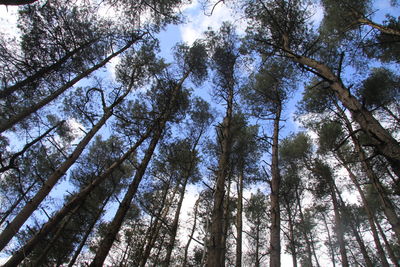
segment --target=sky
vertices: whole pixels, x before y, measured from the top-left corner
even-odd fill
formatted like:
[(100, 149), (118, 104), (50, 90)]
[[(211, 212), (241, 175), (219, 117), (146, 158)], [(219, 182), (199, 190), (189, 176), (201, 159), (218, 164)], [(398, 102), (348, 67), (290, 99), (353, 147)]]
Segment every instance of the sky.
[[(193, 0), (192, 3), (187, 5), (181, 9), (182, 13), (186, 16), (186, 23), (179, 25), (171, 25), (166, 28), (166, 31), (161, 32), (158, 36), (160, 40), (161, 48), (161, 55), (169, 61), (173, 61), (171, 51), (174, 45), (178, 42), (187, 42), (190, 46), (197, 38), (201, 38), (203, 34), (208, 28), (212, 28), (216, 30), (221, 26), (223, 21), (231, 21), (236, 27), (239, 34), (244, 34), (246, 25), (239, 14), (232, 15), (230, 10), (221, 3), (215, 6), (212, 15), (208, 14), (211, 12), (203, 10), (201, 5), (197, 0)], [(17, 7), (10, 7), (0, 6), (0, 34), (7, 34), (14, 35), (17, 31), (16, 24), (17, 18), (16, 13)], [(400, 15), (400, 11), (399, 7), (395, 8), (391, 7), (388, 0), (378, 0), (375, 7), (378, 11), (374, 16), (374, 21), (381, 22), (384, 20), (384, 14), (388, 11), (395, 15)], [(300, 96), (298, 92), (288, 104), (288, 111), (286, 115), (287, 119), (285, 134), (299, 130), (299, 124), (293, 121), (293, 115), (295, 104)], [(190, 187), (185, 198), (184, 204), (182, 221), (186, 221), (189, 217), (186, 215), (192, 208), (197, 197), (198, 191), (196, 188)], [(323, 14), (322, 10), (318, 7), (314, 10), (312, 19), (316, 25), (321, 21)], [(210, 100), (211, 87), (205, 85), (200, 91), (200, 95), (205, 99)], [(282, 258), (282, 266), (289, 266), (292, 264), (290, 255), (284, 254)], [(112, 66), (116, 64), (118, 60), (114, 60), (109, 68), (112, 74)], [(253, 190), (246, 190), (246, 197), (249, 197)], [(59, 187), (58, 190), (64, 190)]]

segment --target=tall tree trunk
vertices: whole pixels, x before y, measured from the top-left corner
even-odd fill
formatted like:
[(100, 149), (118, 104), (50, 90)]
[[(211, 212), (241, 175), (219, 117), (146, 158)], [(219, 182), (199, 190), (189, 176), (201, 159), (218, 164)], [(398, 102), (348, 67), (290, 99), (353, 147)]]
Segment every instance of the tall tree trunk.
[(134, 196), (146, 170), (155, 149), (164, 129), (165, 123), (160, 123), (159, 128), (152, 139), (143, 159), (141, 163), (138, 167), (135, 176), (118, 208), (117, 212), (108, 229), (109, 229), (107, 233), (102, 240), (99, 247), (93, 260), (89, 266), (93, 267), (97, 266), (99, 267), (103, 266), (104, 261), (106, 258), (120, 228), (121, 227), (126, 214), (130, 208), (132, 200)]
[(387, 238), (379, 222), (376, 217), (377, 216), (374, 216), (374, 220), (380, 234), (380, 235), (384, 242), (386, 250), (388, 253), (391, 260), (393, 264), (393, 266), (399, 267), (400, 265), (400, 258), (396, 257), (396, 256), (391, 245), (387, 239)]
[(332, 177), (327, 177), (330, 190), (331, 198), (333, 205), (334, 212), (335, 230), (339, 245), (339, 248), (341, 256), (341, 260), (342, 266), (347, 267), (349, 266), (346, 250), (344, 235), (343, 223), (341, 217), (339, 204), (335, 190), (335, 187), (334, 182)]
[(292, 257), (293, 267), (297, 267), (297, 254), (295, 242), (293, 219), (292, 216), (291, 207), (289, 206), (289, 202), (286, 200), (285, 199), (286, 208), (288, 216), (289, 234), (290, 249), (290, 253)]
[(87, 198), (90, 193), (100, 184), (106, 179), (109, 178), (113, 171), (117, 168), (136, 151), (139, 146), (148, 138), (152, 131), (152, 128), (149, 128), (145, 134), (122, 156), (117, 160), (99, 176), (89, 184), (73, 197), (70, 200), (67, 204), (51, 218), (48, 222), (43, 225), (42, 229), (35, 234), (28, 242), (17, 251), (13, 255), (3, 266), (16, 266), (21, 263), (22, 260), (30, 254), (35, 246), (50, 232), (57, 226), (64, 217), (78, 205)]
[(184, 177), (182, 187), (180, 192), (180, 196), (171, 228), (170, 233), (170, 238), (167, 244), (166, 249), (166, 255), (164, 259), (163, 266), (168, 267), (170, 264), (172, 252), (174, 247), (178, 228), (179, 224), (179, 220), (182, 206), (186, 190), (186, 187), (189, 181), (192, 172), (195, 166), (196, 154), (196, 149), (202, 135), (205, 130), (201, 129), (191, 148), (190, 162), (189, 167), (186, 171), (186, 176)]
[(229, 209), (230, 211), (230, 204), (231, 178), (231, 173), (232, 175), (231, 169), (228, 175), (228, 177), (227, 192), (225, 196), (224, 203), (224, 211), (223, 230), (222, 241), (223, 249), (223, 253), (224, 265), (225, 267), (225, 263), (227, 248), (227, 246), (226, 246), (229, 228), (231, 219)]
[(353, 128), (349, 120), (343, 112), (341, 117), (345, 120), (346, 126), (351, 134), (350, 135), (352, 141), (354, 145), (364, 171), (378, 194), (379, 198), (378, 199), (389, 222), (398, 240), (400, 240), (400, 219), (396, 214), (394, 205), (391, 200), (387, 196), (387, 194), (385, 189), (374, 172), (371, 165), (368, 161), (364, 151), (361, 146), (358, 139), (353, 133)]
[(196, 202), (194, 208), (194, 220), (192, 228), (190, 233), (189, 238), (186, 244), (184, 252), (184, 257), (182, 266), (187, 266), (187, 260), (189, 248), (195, 232), (197, 224), (197, 219), (198, 207), (200, 200), (200, 195)]
[(102, 207), (100, 209), (96, 215), (95, 219), (93, 220), (87, 229), (79, 244), (79, 245), (70, 261), (68, 265), (68, 267), (73, 267), (77, 259), (86, 243), (86, 242), (93, 230), (93, 229), (98, 221), (102, 215), (107, 204), (110, 198), (110, 195), (103, 203)]
[(24, 79), (18, 82), (13, 85), (6, 87), (0, 91), (0, 99), (5, 98), (10, 95), (14, 92), (21, 89), (25, 86), (47, 75), (52, 72), (57, 71), (61, 66), (78, 53), (88, 47), (100, 39), (96, 38), (91, 40), (68, 52), (62, 57), (54, 63), (52, 65), (48, 66), (42, 68), (32, 75), (27, 77)]
[(50, 95), (36, 103), (29, 106), (23, 109), (16, 115), (8, 119), (0, 124), (0, 133), (1, 133), (10, 128), (14, 125), (20, 122), (31, 114), (37, 111), (54, 100), (68, 89), (70, 88), (79, 81), (89, 75), (93, 72), (97, 70), (106, 65), (109, 61), (128, 49), (130, 47), (138, 40), (141, 38), (131, 40), (123, 47), (119, 50), (113, 53), (109, 56), (99, 63), (84, 71), (52, 93)]
[[(64, 231), (66, 226), (68, 225), (71, 220), (78, 210), (79, 210), (80, 206), (78, 206), (66, 217), (64, 221), (58, 229), (54, 235), (48, 243), (44, 250), (43, 250), (38, 258), (33, 264), (32, 266), (42, 266), (43, 264), (43, 262), (47, 256), (48, 252), (50, 251), (54, 244), (60, 237)], [(43, 240), (46, 242), (48, 241)]]
[(365, 212), (366, 212), (368, 220), (370, 226), (374, 241), (375, 246), (378, 252), (382, 266), (385, 267), (389, 267), (389, 263), (387, 261), (385, 253), (380, 242), (378, 232), (375, 225), (374, 220), (374, 215), (369, 206), (368, 202), (362, 189), (355, 175), (349, 167), (344, 161), (341, 157), (340, 161), (347, 171), (361, 198)]
[(243, 178), (244, 174), (243, 168), (241, 168), (240, 173), (238, 177), (237, 188), (237, 207), (236, 226), (237, 230), (236, 245), (236, 267), (241, 267), (242, 265), (242, 243), (243, 221)]
[(170, 208), (173, 203), (176, 193), (179, 188), (178, 184), (174, 189), (174, 190), (169, 201), (167, 198), (170, 187), (171, 181), (169, 181), (168, 186), (165, 188), (164, 195), (161, 201), (162, 204), (159, 210), (155, 216), (154, 223), (150, 227), (150, 229), (147, 242), (143, 252), (141, 255), (141, 260), (139, 264), (140, 267), (145, 267), (150, 256), (152, 250), (156, 242), (159, 238), (159, 233), (162, 227), (163, 223), (166, 223), (166, 219), (168, 215)]
[(167, 108), (164, 112), (150, 144), (143, 159), (141, 164), (138, 167), (135, 176), (126, 193), (109, 228), (108, 232), (103, 239), (99, 248), (92, 262), (89, 266), (94, 267), (100, 267), (103, 265), (104, 261), (107, 256), (112, 245), (127, 213), (131, 205), (131, 202), (134, 196), (146, 170), (155, 149), (161, 137), (168, 119), (174, 106), (176, 105), (178, 93), (181, 90), (183, 83), (189, 75), (191, 71), (187, 71), (177, 84), (171, 94)]
[(331, 236), (327, 222), (326, 217), (324, 213), (321, 213), (321, 214), (323, 218), (324, 224), (327, 231), (328, 239), (329, 248), (331, 256), (331, 259), (333, 266), (334, 267), (336, 266), (335, 262), (336, 262), (335, 258), (335, 254), (332, 240)]
[(287, 35), (283, 34), (284, 44), (282, 48), (288, 57), (292, 60), (310, 69), (313, 73), (317, 73), (321, 77), (322, 77), (330, 83), (330, 86), (344, 106), (349, 110), (353, 118), (361, 127), (365, 133), (373, 139), (377, 141), (374, 146), (379, 153), (387, 159), (395, 173), (399, 176), (400, 174), (400, 144), (380, 123), (354, 96), (350, 94), (350, 90), (344, 86), (341, 80), (327, 65), (307, 57), (299, 55), (291, 51), (289, 45), (289, 39)]
[(100, 119), (85, 136), (79, 143), (74, 150), (61, 166), (57, 168), (35, 195), (23, 208), (6, 227), (0, 235), (0, 250), (2, 250), (9, 242), (36, 209), (50, 192), (56, 184), (75, 162), (79, 157), (89, 142), (112, 115), (112, 111), (115, 106), (122, 102), (130, 90), (126, 90), (126, 92), (116, 100), (113, 104), (106, 108), (103, 115)]
[(228, 88), (229, 92), (227, 100), (227, 107), (225, 116), (221, 126), (220, 139), (222, 151), (219, 160), (216, 181), (216, 185), (214, 193), (214, 201), (210, 229), (210, 235), (208, 243), (207, 261), (206, 266), (209, 267), (224, 266), (223, 222), (224, 218), (224, 210), (225, 188), (225, 182), (228, 175), (229, 167), (229, 161), (231, 150), (231, 144), (232, 140), (231, 128), (233, 112), (233, 101), (234, 95), (233, 88)]
[(271, 202), (271, 206), (270, 210), (271, 216), (270, 241), (270, 267), (280, 267), (281, 263), (281, 259), (280, 228), (281, 223), (280, 212), (280, 205), (279, 194), (281, 178), (280, 175), (278, 155), (279, 135), (280, 123), (282, 107), (282, 103), (278, 99), (276, 110), (274, 121), (274, 125), (272, 141), (272, 150), (271, 173), (271, 182), (270, 180), (271, 191), (270, 198)]
[[(312, 263), (312, 255), (311, 242), (308, 236), (308, 235), (307, 231), (303, 230), (302, 233), (304, 240), (305, 238), (306, 245), (307, 255), (308, 253), (307, 262), (308, 266), (313, 266)], [(300, 223), (304, 225), (305, 224), (305, 220), (304, 215), (302, 209), (301, 202), (298, 190), (298, 186), (297, 186), (295, 191), (296, 201), (298, 207), (300, 219)]]

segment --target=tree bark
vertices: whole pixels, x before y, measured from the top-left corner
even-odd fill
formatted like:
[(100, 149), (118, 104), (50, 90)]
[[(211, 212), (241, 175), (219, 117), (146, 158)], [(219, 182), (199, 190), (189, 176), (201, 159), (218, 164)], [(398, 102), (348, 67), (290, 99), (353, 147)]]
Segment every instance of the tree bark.
[(5, 263), (4, 267), (9, 266), (16, 266), (21, 263), (22, 260), (30, 254), (35, 246), (39, 242), (50, 232), (57, 226), (64, 217), (78, 205), (87, 198), (90, 193), (95, 188), (111, 175), (113, 171), (117, 168), (136, 151), (136, 150), (148, 137), (152, 133), (152, 128), (149, 128), (145, 134), (120, 158), (116, 161), (99, 176), (93, 181), (73, 197), (71, 199), (67, 204), (50, 219), (47, 223), (43, 225), (42, 229), (35, 234), (26, 244), (13, 254), (13, 256)]
[(155, 149), (161, 137), (172, 110), (172, 109), (176, 104), (178, 93), (181, 89), (183, 83), (190, 74), (190, 70), (183, 75), (183, 76), (174, 89), (170, 97), (167, 109), (162, 116), (158, 126), (144, 157), (136, 172), (135, 176), (126, 193), (119, 207), (115, 216), (108, 229), (109, 229), (101, 243), (102, 244), (97, 251), (95, 257), (89, 266), (94, 267), (101, 267), (105, 260), (120, 228), (121, 227), (126, 214), (130, 208), (132, 200), (134, 196), (146, 170)]
[(400, 144), (379, 122), (354, 96), (350, 93), (349, 89), (344, 86), (341, 80), (329, 67), (322, 63), (307, 57), (296, 54), (289, 49), (289, 41), (287, 35), (283, 35), (284, 43), (282, 48), (288, 58), (306, 67), (310, 70), (326, 80), (330, 83), (330, 86), (344, 106), (349, 110), (353, 118), (361, 127), (364, 132), (373, 139), (377, 141), (374, 146), (379, 153), (386, 158), (396, 174), (400, 175)]
[(376, 23), (368, 19), (364, 18), (360, 18), (356, 21), (359, 23), (363, 25), (367, 25), (374, 28), (379, 30), (381, 32), (390, 35), (400, 36), (400, 31), (395, 29), (384, 26)]
[(4, 132), (4, 131), (9, 129), (16, 124), (20, 122), (27, 117), (40, 109), (54, 100), (68, 89), (70, 88), (79, 81), (105, 65), (112, 59), (120, 54), (126, 50), (134, 44), (137, 40), (136, 39), (130, 41), (123, 47), (119, 50), (113, 53), (102, 61), (94, 66), (79, 74), (74, 78), (65, 84), (48, 96), (38, 102), (27, 107), (21, 110), (18, 114), (7, 120), (1, 123), (0, 128), (0, 133)]
[(237, 230), (236, 245), (236, 267), (241, 267), (242, 265), (242, 243), (243, 221), (243, 179), (244, 173), (242, 168), (238, 177), (237, 190), (238, 194), (237, 199), (237, 207), (236, 226)]
[(13, 6), (21, 5), (25, 5), (34, 3), (38, 1), (39, 0), (0, 0), (0, 5), (15, 5)]
[(212, 216), (210, 228), (210, 239), (208, 242), (208, 249), (206, 266), (209, 267), (224, 266), (224, 249), (223, 238), (224, 232), (223, 228), (224, 212), (225, 186), (225, 182), (228, 175), (229, 167), (229, 161), (231, 150), (231, 144), (232, 140), (231, 127), (233, 112), (233, 101), (234, 95), (233, 88), (228, 88), (227, 107), (226, 112), (221, 128), (220, 134), (222, 151), (219, 160), (216, 181), (216, 187), (214, 193), (214, 203), (212, 212)]
[(81, 240), (78, 247), (75, 252), (68, 265), (68, 267), (73, 267), (85, 244), (90, 235), (93, 230), (93, 229), (103, 213), (106, 206), (110, 198), (110, 195), (104, 202), (102, 206), (96, 215), (95, 219), (92, 221)]
[[(21, 89), (25, 86), (39, 79), (52, 72), (56, 71), (65, 63), (76, 54), (87, 47), (88, 47), (95, 42), (99, 40), (99, 38), (96, 38), (79, 46), (71, 51), (68, 52), (56, 62), (49, 66), (42, 68), (32, 75), (8, 87), (6, 87), (2, 90), (0, 92), (0, 99), (5, 98), (10, 95), (14, 92)], [(5, 0), (0, 0), (0, 3)]]
[(200, 200), (200, 195), (196, 202), (194, 208), (194, 220), (190, 235), (185, 247), (184, 257), (182, 266), (187, 266), (187, 260), (189, 248), (195, 232), (197, 224), (197, 219), (198, 207)]
[(274, 124), (272, 147), (271, 175), (271, 182), (270, 180), (271, 191), (270, 198), (271, 202), (271, 206), (270, 210), (271, 216), (270, 241), (270, 267), (280, 267), (281, 263), (281, 259), (280, 254), (281, 254), (280, 233), (281, 218), (280, 217), (280, 206), (279, 193), (281, 179), (280, 175), (278, 155), (279, 135), (280, 124), (280, 120), (282, 108), (282, 104), (279, 99), (277, 104), (276, 102), (277, 108), (274, 120)]
[(116, 100), (113, 104), (106, 108), (103, 115), (100, 119), (85, 136), (79, 143), (74, 150), (61, 166), (57, 168), (35, 195), (23, 208), (6, 227), (0, 235), (0, 251), (4, 248), (27, 220), (42, 202), (61, 178), (77, 160), (89, 142), (112, 115), (112, 111), (114, 107), (121, 103), (130, 91), (131, 90), (126, 90), (126, 92)]

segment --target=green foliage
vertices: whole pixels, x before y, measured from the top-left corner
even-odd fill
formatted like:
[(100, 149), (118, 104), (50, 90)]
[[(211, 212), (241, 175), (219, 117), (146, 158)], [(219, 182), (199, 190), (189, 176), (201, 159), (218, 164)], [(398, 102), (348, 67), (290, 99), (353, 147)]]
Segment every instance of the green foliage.
[(395, 101), (400, 99), (400, 77), (388, 69), (382, 68), (375, 68), (371, 70), (371, 73), (368, 78), (363, 81), (361, 86), (358, 91), (361, 98), (366, 107), (373, 109), (378, 108), (382, 106), (386, 106), (391, 103)]
[(344, 139), (344, 135), (341, 123), (340, 123), (336, 121), (333, 121), (329, 122), (325, 122), (322, 126), (321, 125), (318, 133), (319, 139), (319, 153), (324, 154), (328, 153), (329, 152), (337, 150), (340, 147), (338, 147)]
[(333, 103), (338, 100), (337, 99), (333, 92), (330, 88), (328, 83), (317, 79), (313, 79), (310, 84), (310, 85), (305, 87), (303, 92), (301, 101), (297, 105), (297, 114), (301, 115), (309, 113), (322, 113), (327, 111), (333, 107)]

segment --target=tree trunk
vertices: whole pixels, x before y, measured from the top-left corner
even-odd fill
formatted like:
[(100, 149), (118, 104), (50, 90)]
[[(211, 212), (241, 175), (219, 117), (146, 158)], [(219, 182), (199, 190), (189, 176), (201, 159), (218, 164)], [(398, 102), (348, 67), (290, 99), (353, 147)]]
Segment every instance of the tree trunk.
[(400, 265), (400, 258), (398, 258), (396, 257), (391, 245), (388, 241), (386, 236), (376, 217), (377, 216), (374, 216), (374, 220), (377, 228), (378, 228), (380, 235), (384, 242), (386, 250), (388, 253), (391, 260), (393, 264), (393, 266), (399, 267)]
[(375, 245), (376, 248), (380, 258), (382, 266), (385, 267), (389, 267), (389, 265), (387, 261), (385, 253), (380, 242), (378, 232), (375, 225), (374, 220), (374, 215), (371, 210), (369, 206), (368, 202), (360, 185), (357, 180), (357, 178), (352, 171), (344, 161), (343, 159), (340, 159), (340, 161), (347, 171), (360, 196), (361, 197), (364, 209), (367, 215), (368, 221), (370, 225)]
[[(308, 263), (307, 261), (308, 266), (313, 266), (312, 261), (312, 257), (311, 242), (308, 236), (308, 233), (304, 230), (303, 229), (302, 233), (304, 240), (305, 238), (307, 252), (308, 256)], [(295, 193), (296, 197), (296, 202), (299, 210), (300, 222), (301, 224), (305, 224), (304, 214), (303, 213), (300, 198), (297, 186), (296, 189)]]
[(293, 267), (297, 267), (297, 254), (296, 247), (294, 239), (294, 228), (292, 215), (291, 208), (289, 203), (288, 200), (285, 200), (286, 208), (288, 216), (289, 234), (290, 249), (290, 253), (292, 257)]
[(77, 160), (89, 142), (112, 115), (112, 109), (117, 105), (122, 102), (130, 90), (125, 90), (127, 91), (111, 105), (105, 109), (103, 116), (99, 120), (78, 144), (75, 149), (59, 168), (57, 168), (35, 195), (23, 208), (6, 227), (0, 235), (0, 251), (4, 248), (27, 220), (42, 202), (61, 178)]
[(340, 213), (340, 209), (338, 200), (336, 195), (334, 182), (332, 177), (325, 177), (330, 180), (327, 181), (329, 185), (334, 212), (335, 230), (339, 245), (339, 250), (340, 250), (342, 266), (347, 267), (349, 266), (346, 250), (344, 235), (344, 232), (342, 220)]
[(194, 220), (190, 235), (189, 234), (189, 238), (185, 247), (184, 257), (182, 266), (187, 266), (187, 261), (188, 253), (191, 241), (192, 240), (196, 229), (197, 223), (197, 219), (198, 207), (200, 199), (200, 195), (196, 202), (194, 208)]
[(281, 222), (280, 215), (280, 202), (279, 197), (280, 179), (281, 181), (280, 174), (278, 156), (279, 135), (280, 123), (281, 112), (282, 108), (280, 100), (278, 100), (276, 114), (275, 113), (272, 147), (271, 178), (270, 184), (271, 188), (270, 201), (271, 199), (271, 206), (270, 210), (271, 216), (270, 241), (270, 267), (280, 267), (281, 263), (280, 254), (281, 254), (280, 235), (280, 226)]
[(101, 245), (98, 249), (94, 258), (92, 262), (89, 266), (93, 267), (97, 266), (99, 267), (103, 266), (104, 261), (106, 258), (120, 228), (122, 224), (126, 214), (131, 206), (131, 203), (134, 196), (146, 170), (155, 149), (162, 134), (165, 124), (165, 122), (159, 125), (159, 128), (152, 139), (144, 157), (141, 163), (138, 167), (135, 176), (118, 208), (117, 212), (113, 219), (108, 228), (109, 230), (100, 243)]
[(237, 230), (236, 247), (236, 267), (241, 267), (242, 265), (242, 243), (243, 221), (243, 175), (243, 167), (240, 171), (239, 178), (238, 176), (237, 190), (238, 194), (237, 199), (237, 207), (236, 226)]
[(106, 179), (109, 178), (113, 171), (117, 168), (129, 157), (133, 154), (136, 150), (148, 137), (152, 133), (152, 128), (149, 128), (145, 134), (120, 158), (116, 161), (99, 176), (93, 181), (73, 197), (70, 200), (67, 204), (50, 219), (47, 223), (43, 225), (42, 229), (33, 236), (26, 244), (13, 254), (13, 256), (5, 263), (4, 267), (9, 266), (17, 266), (23, 259), (29, 255), (37, 243), (41, 241), (47, 234), (53, 230), (64, 217), (78, 205), (85, 200), (88, 195), (100, 184)]
[(151, 251), (159, 237), (159, 233), (161, 229), (163, 223), (167, 221), (164, 219), (166, 219), (175, 196), (178, 189), (178, 184), (175, 188), (173, 192), (170, 200), (167, 200), (168, 193), (170, 188), (171, 181), (170, 181), (165, 189), (163, 197), (161, 201), (162, 205), (155, 216), (155, 220), (153, 224), (149, 227), (149, 233), (147, 242), (143, 252), (141, 255), (141, 260), (139, 264), (140, 267), (145, 267), (151, 253)]
[(55, 91), (50, 95), (36, 103), (29, 106), (23, 109), (16, 115), (12, 117), (1, 123), (0, 128), (0, 133), (1, 133), (10, 128), (30, 115), (51, 102), (79, 81), (105, 65), (112, 59), (120, 54), (133, 45), (138, 39), (130, 41), (123, 47), (119, 50), (113, 53), (102, 61), (94, 66), (79, 74), (74, 78), (65, 84)]
[(330, 83), (330, 86), (344, 106), (349, 110), (353, 118), (361, 127), (365, 133), (373, 139), (377, 141), (374, 146), (379, 153), (387, 159), (396, 174), (400, 175), (400, 144), (375, 118), (370, 111), (367, 110), (355, 97), (351, 95), (349, 90), (343, 84), (341, 80), (329, 67), (322, 63), (307, 57), (295, 54), (289, 49), (289, 41), (287, 35), (283, 35), (284, 45), (282, 48), (286, 54), (287, 57), (298, 63), (311, 69), (313, 73), (315, 73), (322, 77)]
[(222, 151), (219, 160), (216, 181), (216, 185), (214, 193), (214, 202), (211, 221), (210, 232), (210, 239), (208, 242), (208, 249), (206, 266), (209, 267), (224, 266), (223, 222), (224, 218), (224, 212), (225, 186), (225, 182), (228, 175), (229, 167), (229, 161), (231, 150), (231, 127), (233, 111), (233, 96), (234, 98), (233, 88), (229, 88), (229, 94), (227, 100), (227, 106), (226, 113), (221, 128), (220, 134)]
[[(52, 72), (56, 71), (65, 63), (76, 54), (82, 50), (88, 47), (100, 39), (96, 38), (79, 46), (71, 51), (68, 52), (56, 62), (49, 66), (42, 68), (32, 75), (27, 77), (23, 80), (18, 82), (13, 85), (6, 87), (0, 91), (0, 99), (5, 98), (10, 95), (14, 92), (21, 89), (25, 86), (39, 79)], [(0, 0), (0, 3), (5, 0)]]
[(191, 71), (187, 71), (183, 76), (174, 89), (170, 97), (167, 110), (165, 112), (162, 116), (158, 126), (141, 164), (138, 167), (135, 176), (126, 193), (109, 228), (108, 232), (103, 239), (99, 248), (92, 262), (89, 266), (94, 267), (101, 267), (103, 264), (113, 243), (127, 213), (131, 205), (132, 200), (134, 196), (146, 170), (155, 149), (161, 137), (168, 119), (171, 113), (172, 109), (176, 104), (178, 93), (181, 89), (183, 83), (189, 75)]
[(103, 213), (106, 206), (110, 198), (110, 195), (104, 202), (102, 206), (96, 215), (95, 219), (92, 221), (85, 233), (79, 245), (70, 261), (68, 265), (68, 267), (73, 267), (74, 264), (81, 252), (83, 248), (93, 229)]
[(331, 256), (331, 260), (333, 265), (333, 267), (337, 266), (335, 264), (336, 261), (335, 258), (335, 254), (332, 240), (331, 236), (327, 222), (325, 215), (322, 212), (321, 214), (323, 218), (324, 224), (327, 231), (329, 247)]

